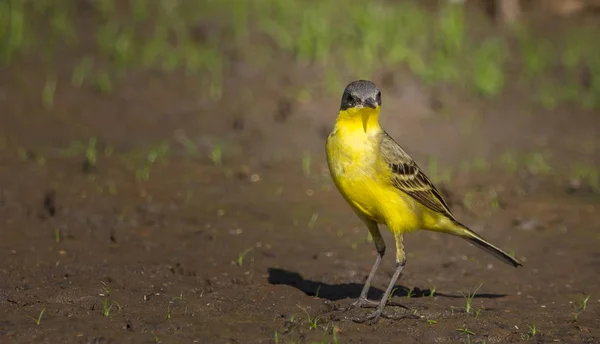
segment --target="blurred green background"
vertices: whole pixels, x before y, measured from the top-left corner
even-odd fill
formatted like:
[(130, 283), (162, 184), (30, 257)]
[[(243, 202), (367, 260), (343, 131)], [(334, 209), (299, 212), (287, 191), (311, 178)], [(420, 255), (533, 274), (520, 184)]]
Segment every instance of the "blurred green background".
[[(0, 2), (0, 55), (5, 68), (23, 59), (43, 65), (46, 72), (41, 98), (46, 106), (51, 106), (57, 81), (54, 66), (67, 58), (73, 87), (93, 87), (105, 93), (112, 92), (121, 79), (141, 71), (168, 73), (176, 70), (200, 77), (205, 96), (218, 99), (224, 92), (224, 77), (239, 60), (265, 73), (269, 72), (274, 61), (284, 61), (292, 65), (309, 66), (321, 86), (336, 97), (349, 78), (369, 78), (387, 71), (402, 69), (415, 75), (428, 85), (448, 85), (488, 98), (497, 96), (508, 88), (525, 90), (542, 106), (551, 108), (567, 103), (586, 109), (597, 109), (600, 105), (600, 45), (596, 44), (597, 20), (580, 20), (560, 26), (549, 13), (536, 25), (529, 25), (526, 20), (506, 27), (495, 22), (485, 10), (485, 1), (468, 6), (447, 1), (381, 1), (215, 0), (197, 1), (175, 0), (62, 0), (5, 0)], [(297, 97), (307, 96), (302, 91)]]

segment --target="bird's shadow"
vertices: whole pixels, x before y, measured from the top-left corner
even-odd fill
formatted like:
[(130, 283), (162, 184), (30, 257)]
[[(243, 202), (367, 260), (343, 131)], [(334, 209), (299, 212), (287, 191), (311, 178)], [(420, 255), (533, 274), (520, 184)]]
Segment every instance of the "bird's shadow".
[[(332, 301), (336, 301), (349, 298), (352, 299), (358, 298), (363, 288), (363, 284), (353, 283), (330, 284), (304, 279), (299, 273), (277, 268), (268, 268), (268, 282), (273, 285), (286, 285), (291, 286), (303, 292), (307, 295)], [(394, 296), (405, 297), (409, 295), (414, 298), (431, 296), (435, 296), (451, 298), (464, 298), (464, 295), (448, 294), (429, 289), (411, 288), (396, 284), (395, 289)], [(371, 287), (367, 298), (375, 300), (380, 299), (383, 295), (384, 291), (375, 287)], [(506, 296), (506, 294), (483, 293), (477, 293), (472, 298), (500, 298)]]

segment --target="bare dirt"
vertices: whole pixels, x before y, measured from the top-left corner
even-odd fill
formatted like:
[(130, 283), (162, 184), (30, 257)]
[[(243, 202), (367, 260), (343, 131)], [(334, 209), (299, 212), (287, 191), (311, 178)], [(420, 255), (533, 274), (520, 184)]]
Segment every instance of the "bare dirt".
[[(0, 342), (5, 343), (398, 343), (600, 343), (600, 195), (575, 180), (559, 175), (581, 161), (598, 163), (600, 114), (565, 108), (549, 111), (533, 106), (525, 96), (509, 94), (488, 103), (457, 95), (442, 98), (444, 113), (431, 104), (436, 96), (408, 77), (385, 89), (383, 125), (431, 175), (431, 156), (443, 166), (455, 166), (454, 179), (442, 185), (458, 218), (498, 246), (514, 252), (525, 266), (515, 270), (455, 237), (423, 232), (407, 237), (408, 262), (393, 299), (412, 310), (389, 308), (387, 312), (417, 314), (420, 319), (381, 320), (375, 325), (356, 324), (351, 319), (370, 310), (340, 311), (358, 296), (376, 254), (367, 232), (336, 191), (324, 168), (324, 136), (334, 121), (338, 99), (318, 98), (304, 104), (289, 101), (277, 88), (283, 78), (232, 74), (221, 102), (199, 100), (194, 84), (181, 76), (149, 76), (126, 79), (114, 94), (103, 95), (89, 89), (75, 89), (59, 79), (54, 108), (43, 109), (38, 91), (42, 86), (37, 66), (25, 63), (3, 71), (0, 93), (1, 110), (0, 137)], [(550, 175), (506, 171), (494, 163), (490, 167), (459, 169), (461, 162), (482, 158), (493, 163), (505, 149), (514, 152), (551, 152), (556, 167)], [(379, 299), (394, 269), (392, 254), (388, 254), (375, 280), (369, 297)], [(149, 169), (149, 180), (135, 180), (150, 151), (166, 140), (170, 151)], [(92, 136), (98, 137), (96, 167), (85, 166), (85, 154), (72, 148), (74, 141), (86, 143)], [(223, 145), (223, 165), (215, 165), (208, 157), (215, 142)], [(199, 155), (190, 154), (176, 139), (183, 134), (196, 145)], [(265, 91), (237, 98), (260, 81)], [(465, 296), (481, 285), (467, 314)], [(287, 84), (306, 82), (306, 78), (287, 73)], [(310, 156), (310, 176), (302, 171)], [(473, 203), (469, 210), (462, 205), (469, 196)], [(387, 246), (394, 243), (386, 231)]]

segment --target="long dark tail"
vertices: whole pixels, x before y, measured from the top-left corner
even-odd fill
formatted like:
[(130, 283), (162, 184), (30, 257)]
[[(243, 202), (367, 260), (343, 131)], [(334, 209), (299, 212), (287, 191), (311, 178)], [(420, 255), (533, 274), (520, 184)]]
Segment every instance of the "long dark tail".
[(456, 224), (463, 228), (460, 232), (460, 236), (490, 254), (501, 260), (506, 263), (516, 267), (522, 266), (522, 264), (516, 259), (507, 253), (485, 240), (481, 236), (459, 223)]

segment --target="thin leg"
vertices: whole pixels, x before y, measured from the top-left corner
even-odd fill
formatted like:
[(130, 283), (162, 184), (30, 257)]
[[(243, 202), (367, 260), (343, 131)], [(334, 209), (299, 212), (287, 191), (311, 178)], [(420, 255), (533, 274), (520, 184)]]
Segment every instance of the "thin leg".
[(371, 220), (365, 218), (359, 215), (361, 219), (367, 227), (372, 237), (377, 250), (378, 254), (363, 288), (358, 299), (349, 306), (346, 310), (354, 308), (373, 308), (377, 306), (377, 303), (367, 299), (368, 292), (375, 274), (386, 251), (386, 246), (378, 227), (377, 223)]
[(383, 255), (384, 254), (378, 254), (376, 258), (375, 262), (371, 270), (369, 275), (361, 292), (359, 299), (367, 299), (367, 295), (370, 288), (370, 286), (382, 259)]
[(385, 307), (392, 291), (398, 278), (402, 271), (404, 266), (404, 262), (396, 264), (396, 269), (384, 294), (377, 307), (377, 310), (373, 312), (365, 317), (354, 319), (355, 323), (356, 322), (362, 323), (373, 319), (373, 322), (377, 322), (382, 314)]
[(386, 305), (393, 289), (404, 267), (406, 261), (403, 246), (402, 235), (396, 235), (397, 260), (396, 269), (384, 294), (377, 307), (377, 310), (363, 318), (353, 319), (355, 321), (360, 323), (372, 320), (376, 323), (382, 315), (387, 318), (399, 319), (406, 318), (413, 318), (416, 316), (410, 315), (406, 315), (395, 317), (383, 315), (383, 311)]
[[(346, 309), (345, 307), (344, 312), (354, 308), (376, 308), (379, 306), (379, 302), (368, 300), (367, 295), (371, 284), (375, 274), (380, 264), (383, 255), (378, 255), (369, 275), (360, 295), (358, 299), (351, 304)], [(401, 307), (407, 309), (409, 308), (404, 305), (399, 303), (389, 301), (386, 306)]]
[(376, 307), (378, 303), (371, 301), (367, 299), (367, 295), (370, 288), (370, 286), (382, 259), (382, 255), (378, 254), (365, 284), (358, 299), (355, 301), (347, 308), (344, 310), (349, 310), (353, 308), (372, 308)]

